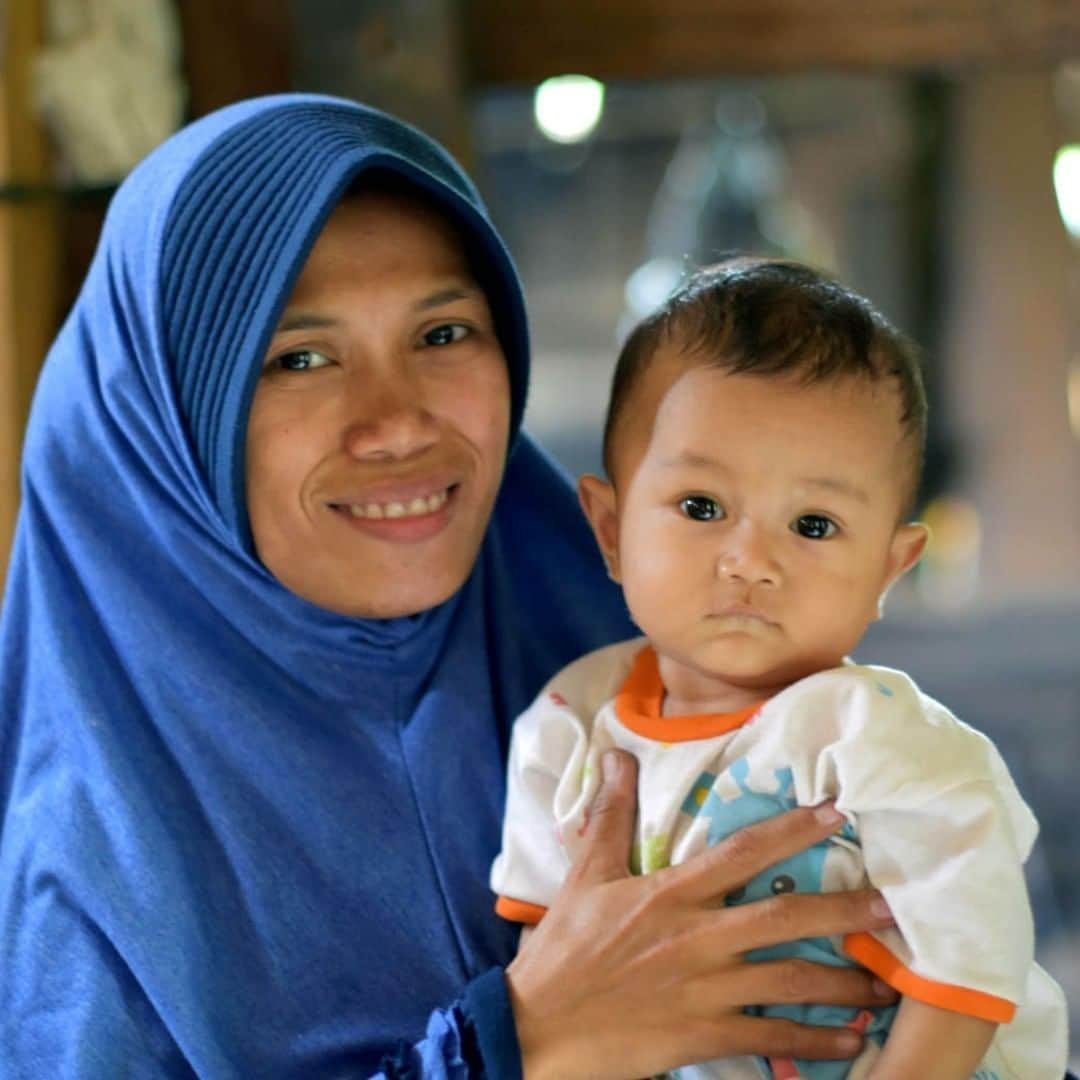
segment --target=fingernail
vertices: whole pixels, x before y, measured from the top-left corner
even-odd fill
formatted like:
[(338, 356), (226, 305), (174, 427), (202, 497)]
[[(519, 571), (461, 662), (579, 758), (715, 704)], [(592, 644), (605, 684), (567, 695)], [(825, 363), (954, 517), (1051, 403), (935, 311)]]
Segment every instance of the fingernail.
[(842, 1054), (847, 1055), (852, 1055), (860, 1049), (862, 1045), (862, 1037), (853, 1032), (842, 1032), (838, 1038), (838, 1045)]
[(884, 898), (879, 897), (871, 902), (871, 912), (875, 917), (893, 919), (893, 914), (891, 909)]
[(845, 820), (844, 815), (837, 810), (832, 802), (828, 802), (820, 805), (815, 810), (815, 817), (822, 825), (833, 826), (838, 825)]
[(612, 782), (617, 779), (619, 771), (619, 760), (617, 755), (611, 751), (603, 753), (601, 760), (602, 775), (605, 782)]

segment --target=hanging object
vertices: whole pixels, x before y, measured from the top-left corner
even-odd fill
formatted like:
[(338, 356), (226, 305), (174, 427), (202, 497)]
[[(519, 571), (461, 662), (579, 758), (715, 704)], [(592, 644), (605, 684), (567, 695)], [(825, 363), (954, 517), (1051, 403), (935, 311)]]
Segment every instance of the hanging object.
[(172, 0), (46, 0), (47, 43), (34, 59), (34, 102), (56, 145), (60, 182), (100, 186), (118, 182), (145, 154), (179, 127), (184, 118), (185, 89), (180, 76), (180, 28)]

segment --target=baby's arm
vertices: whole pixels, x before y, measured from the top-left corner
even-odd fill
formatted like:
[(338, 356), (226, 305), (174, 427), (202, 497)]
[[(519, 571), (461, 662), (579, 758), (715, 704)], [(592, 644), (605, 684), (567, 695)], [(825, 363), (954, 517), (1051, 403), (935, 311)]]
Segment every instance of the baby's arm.
[(905, 995), (881, 1055), (870, 1075), (876, 1080), (924, 1077), (934, 1080), (969, 1080), (985, 1057), (999, 1024), (1008, 1022), (1024, 995), (1034, 953), (1033, 926), (1022, 866), (1038, 829), (993, 744), (916, 690), (902, 674), (865, 668), (844, 672), (846, 699), (834, 705), (846, 724), (841, 736), (818, 756), (818, 773), (835, 777), (838, 809), (850, 812), (860, 835), (863, 860), (869, 881), (883, 892), (896, 918), (897, 931), (845, 938), (845, 952)]
[(911, 1080), (914, 1076), (924, 1080), (969, 1080), (986, 1054), (997, 1026), (993, 1022), (936, 1007), (904, 996), (881, 1054), (870, 1075), (870, 1080)]

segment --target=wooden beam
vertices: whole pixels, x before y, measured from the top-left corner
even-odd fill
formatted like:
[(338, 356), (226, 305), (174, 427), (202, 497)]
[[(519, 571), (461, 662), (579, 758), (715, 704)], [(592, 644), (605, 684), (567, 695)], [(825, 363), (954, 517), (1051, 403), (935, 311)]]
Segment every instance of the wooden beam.
[(231, 0), (227, 4), (215, 0), (184, 0), (178, 6), (182, 31), (185, 71), (189, 88), (188, 115), (195, 118), (238, 99), (291, 90), (291, 27), (287, 0)]
[(374, 106), (415, 124), (461, 159), (469, 158), (469, 106), (465, 88), (462, 10), (465, 0), (427, 0), (422, 4), (388, 0), (365, 0), (361, 3), (343, 3), (339, 0), (305, 0), (302, 6), (295, 0), (294, 73), (298, 87), (344, 96)]
[[(23, 201), (0, 200), (0, 357), (0, 507), (0, 581), (5, 576), (18, 497), (18, 462), (25, 417), (40, 366), (57, 328), (62, 277), (62, 235), (60, 207), (55, 200), (40, 198)], [(2, 7), (2, 55), (0, 62), (0, 181), (6, 186), (40, 186), (51, 179), (50, 156), (46, 137), (33, 111), (30, 94), (31, 62), (43, 38), (43, 4), (38, 0), (20, 0)]]
[[(0, 596), (9, 558), (12, 533), (18, 505), (18, 482), (21, 433), (21, 417), (18, 398), (18, 377), (16, 369), (16, 341), (10, 260), (7, 256), (12, 244), (10, 211), (0, 208), (0, 347), (5, 359), (0, 362)], [(0, 122), (6, 131), (8, 106), (6, 89), (0, 86)], [(6, 139), (0, 142), (0, 153), (7, 153)], [(3, 174), (7, 173), (6, 162), (2, 162)]]
[(471, 0), (466, 9), (468, 74), (472, 85), (528, 83), (571, 71), (605, 79), (650, 79), (716, 76), (733, 73), (774, 73), (817, 68), (893, 70), (930, 70), (972, 65), (1039, 65), (1080, 56), (1080, 4), (1073, 0), (832, 0), (514, 0)]

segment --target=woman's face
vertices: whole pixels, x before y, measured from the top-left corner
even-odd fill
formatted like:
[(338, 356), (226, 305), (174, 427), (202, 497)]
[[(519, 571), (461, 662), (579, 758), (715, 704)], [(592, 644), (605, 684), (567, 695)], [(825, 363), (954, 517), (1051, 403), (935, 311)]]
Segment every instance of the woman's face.
[(509, 380), (486, 297), (473, 278), (454, 230), (438, 213), (413, 199), (379, 192), (350, 196), (335, 210), (313, 248), (271, 342), (253, 400), (246, 440), (247, 506), (257, 552), (263, 563), (286, 587), (318, 606), (350, 616), (386, 618), (421, 612), (446, 600), (462, 585), (476, 558), (500, 482), (508, 444)]

